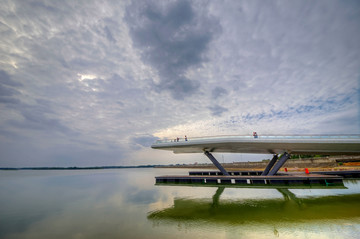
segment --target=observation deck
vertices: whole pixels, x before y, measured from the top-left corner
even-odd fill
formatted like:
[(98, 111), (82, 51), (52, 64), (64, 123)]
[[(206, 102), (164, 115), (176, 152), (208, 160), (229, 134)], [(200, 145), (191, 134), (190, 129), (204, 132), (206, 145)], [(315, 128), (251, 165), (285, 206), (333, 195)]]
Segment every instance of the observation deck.
[(282, 154), (284, 153), (306, 155), (322, 154), (331, 155), (355, 155), (360, 154), (360, 135), (260, 135), (256, 137), (252, 136), (236, 135), (231, 135), (227, 136), (218, 136), (185, 138), (158, 140), (151, 147), (156, 149), (172, 151), (177, 154), (182, 153), (202, 153), (206, 152), (233, 153), (275, 154)]

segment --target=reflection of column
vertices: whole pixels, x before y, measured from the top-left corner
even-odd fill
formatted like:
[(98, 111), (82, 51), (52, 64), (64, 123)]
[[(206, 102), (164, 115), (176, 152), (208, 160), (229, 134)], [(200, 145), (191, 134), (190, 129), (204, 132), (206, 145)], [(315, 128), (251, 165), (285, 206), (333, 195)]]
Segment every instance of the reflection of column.
[(217, 191), (216, 192), (213, 197), (213, 202), (212, 207), (217, 207), (219, 205), (219, 201), (220, 197), (223, 192), (225, 188), (226, 187), (218, 187)]
[(295, 202), (299, 205), (301, 205), (302, 204), (301, 199), (297, 198), (295, 194), (289, 191), (288, 189), (284, 188), (277, 188), (277, 189), (283, 196), (286, 201), (290, 201), (290, 200)]

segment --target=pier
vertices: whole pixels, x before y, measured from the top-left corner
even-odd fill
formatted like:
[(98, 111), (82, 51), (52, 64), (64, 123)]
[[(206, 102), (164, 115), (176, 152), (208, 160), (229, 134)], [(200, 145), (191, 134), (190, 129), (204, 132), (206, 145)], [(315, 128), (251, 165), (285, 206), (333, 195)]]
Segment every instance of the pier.
[[(257, 137), (245, 136), (222, 136), (191, 138), (173, 140), (159, 140), (151, 146), (153, 149), (169, 150), (175, 153), (203, 153), (216, 167), (220, 171), (200, 172), (189, 172), (189, 175), (179, 176), (162, 176), (156, 177), (156, 184), (190, 185), (197, 186), (229, 185), (234, 186), (245, 187), (276, 187), (280, 186), (287, 187), (312, 187), (317, 186), (324, 187), (343, 186), (342, 177), (350, 178), (355, 177), (359, 177), (359, 172), (355, 171), (339, 173), (334, 172), (298, 173), (277, 173), (280, 169), (293, 154), (306, 155), (313, 154), (336, 155), (360, 155), (360, 135), (304, 135), (282, 136), (256, 136)], [(228, 172), (217, 160), (213, 155), (212, 152), (241, 153), (270, 154), (274, 155), (263, 171), (250, 171)]]

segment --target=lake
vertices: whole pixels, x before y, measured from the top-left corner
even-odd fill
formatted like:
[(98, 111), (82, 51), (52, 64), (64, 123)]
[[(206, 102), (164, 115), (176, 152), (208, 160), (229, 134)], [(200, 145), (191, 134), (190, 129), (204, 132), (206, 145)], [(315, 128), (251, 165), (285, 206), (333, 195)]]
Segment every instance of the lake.
[(85, 170), (43, 170), (0, 171), (0, 238), (152, 238), (285, 238), (360, 238), (360, 180), (344, 180), (345, 189), (267, 189), (177, 186), (155, 186), (155, 176), (177, 174), (186, 175), (189, 169), (169, 169), (135, 168), (133, 169)]

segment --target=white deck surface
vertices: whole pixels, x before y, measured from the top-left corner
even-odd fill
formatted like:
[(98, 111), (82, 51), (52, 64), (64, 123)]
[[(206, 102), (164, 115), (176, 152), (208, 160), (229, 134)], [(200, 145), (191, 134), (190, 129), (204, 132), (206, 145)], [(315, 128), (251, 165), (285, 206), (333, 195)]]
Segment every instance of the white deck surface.
[(172, 151), (175, 153), (203, 153), (205, 150), (210, 152), (235, 153), (275, 154), (281, 154), (285, 152), (293, 154), (322, 154), (337, 155), (352, 154), (350, 155), (360, 154), (360, 135), (308, 135), (294, 136), (258, 136), (258, 138), (254, 138), (253, 136), (222, 136), (206, 137), (190, 138), (186, 141), (180, 138), (178, 143), (173, 140), (159, 140), (151, 146), (154, 149), (167, 150)]

